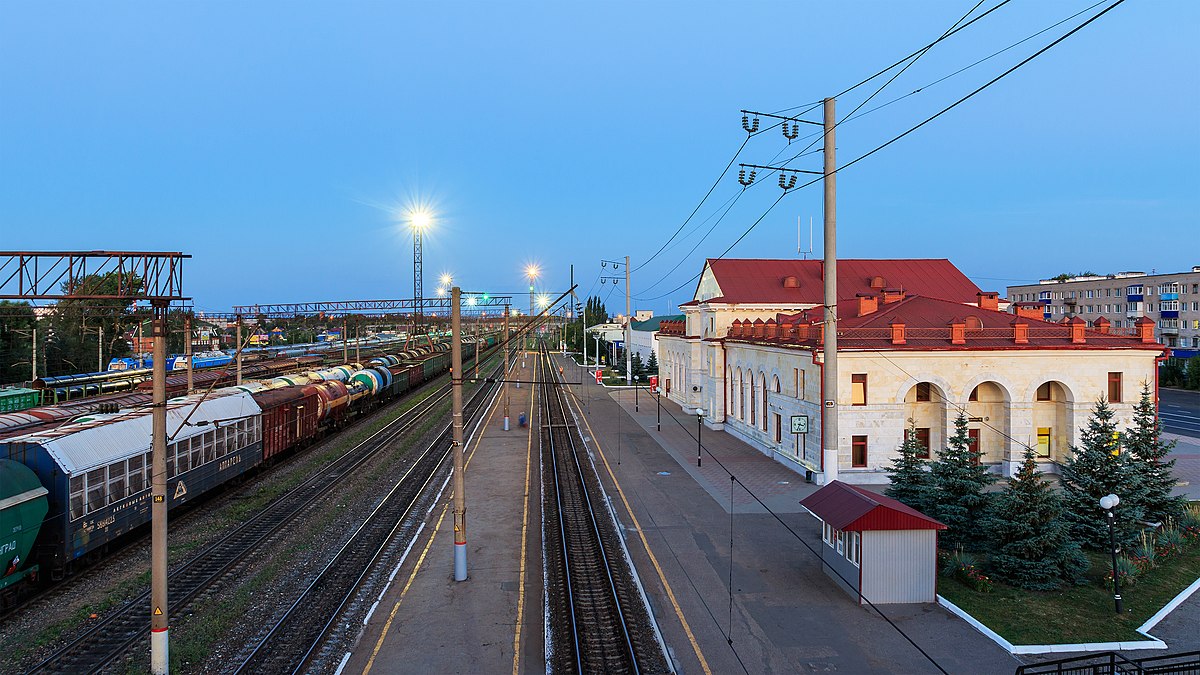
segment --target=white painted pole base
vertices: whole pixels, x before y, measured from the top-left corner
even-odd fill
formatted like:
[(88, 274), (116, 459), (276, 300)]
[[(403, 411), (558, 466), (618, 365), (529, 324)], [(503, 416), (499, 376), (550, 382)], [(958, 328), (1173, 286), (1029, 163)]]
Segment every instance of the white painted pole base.
[(503, 419), (503, 431), (510, 431), (510, 418), (506, 415)]
[(151, 636), (151, 672), (155, 675), (167, 675), (169, 671), (168, 635), (169, 629), (165, 628), (159, 631), (152, 631)]
[(454, 553), (455, 581), (459, 582), (467, 580), (467, 552), (465, 543), (460, 544), (456, 542)]

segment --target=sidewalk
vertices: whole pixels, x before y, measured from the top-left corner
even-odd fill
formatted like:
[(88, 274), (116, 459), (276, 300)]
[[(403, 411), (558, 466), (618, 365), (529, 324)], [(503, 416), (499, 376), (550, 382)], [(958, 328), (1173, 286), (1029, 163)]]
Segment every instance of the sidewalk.
[[(655, 431), (658, 403), (644, 392), (639, 393), (637, 412), (632, 389), (606, 390), (590, 381), (573, 387), (587, 420), (584, 429), (602, 477), (626, 533), (628, 545), (676, 662), (684, 673), (781, 672), (934, 673), (938, 670), (903, 636), (870, 609), (860, 607), (821, 571), (820, 564), (793, 532), (814, 549), (821, 544), (818, 523), (796, 503), (818, 487), (730, 435), (705, 428), (701, 435), (705, 449), (701, 467), (696, 467), (696, 420), (673, 403), (662, 401), (662, 432)], [(933, 605), (884, 605), (885, 614), (950, 673), (1012, 673), (1019, 662), (962, 621)], [(730, 478), (717, 459), (779, 516), (774, 516), (738, 485), (730, 502)], [(571, 367), (567, 365), (565, 377), (573, 382)]]

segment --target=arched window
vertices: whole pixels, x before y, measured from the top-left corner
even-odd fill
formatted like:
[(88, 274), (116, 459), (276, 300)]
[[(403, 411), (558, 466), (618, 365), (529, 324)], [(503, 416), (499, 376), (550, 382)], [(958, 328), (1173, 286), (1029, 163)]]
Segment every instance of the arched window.
[(761, 424), (764, 431), (768, 431), (768, 392), (766, 379), (764, 374), (760, 371), (760, 384), (762, 396), (762, 415)]
[(773, 391), (776, 393), (781, 393), (781, 387), (779, 378), (777, 375), (773, 377)]
[(747, 373), (749, 382), (750, 415), (749, 419), (749, 423), (752, 427), (757, 424), (755, 386), (755, 380), (752, 371)]
[(746, 413), (745, 406), (744, 384), (742, 372), (739, 366), (737, 373), (738, 405), (738, 419), (744, 422)]
[(727, 381), (727, 394), (725, 402), (725, 416), (728, 417), (731, 412), (733, 404), (734, 387), (733, 372), (731, 367), (727, 369), (726, 377)]

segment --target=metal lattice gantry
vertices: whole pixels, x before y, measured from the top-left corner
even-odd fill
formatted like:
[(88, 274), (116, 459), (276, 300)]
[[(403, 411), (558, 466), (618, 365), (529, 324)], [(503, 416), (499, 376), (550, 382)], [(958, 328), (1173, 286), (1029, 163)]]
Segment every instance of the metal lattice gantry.
[[(111, 251), (61, 252), (0, 251), (0, 299), (35, 300), (85, 299), (140, 300), (167, 302), (184, 300), (182, 286), (183, 260), (192, 256), (177, 252), (115, 252)], [(115, 286), (106, 284), (105, 289), (99, 285), (115, 280)]]
[[(451, 303), (450, 298), (440, 297), (438, 298), (376, 300), (329, 301), (317, 302), (261, 304), (234, 306), (233, 312), (242, 316), (273, 315), (321, 314), (332, 315), (368, 313), (397, 313), (414, 312), (419, 309), (440, 311), (448, 314)], [(512, 296), (504, 295), (493, 295), (483, 292), (463, 292), (464, 306), (472, 309), (500, 308), (512, 304)]]

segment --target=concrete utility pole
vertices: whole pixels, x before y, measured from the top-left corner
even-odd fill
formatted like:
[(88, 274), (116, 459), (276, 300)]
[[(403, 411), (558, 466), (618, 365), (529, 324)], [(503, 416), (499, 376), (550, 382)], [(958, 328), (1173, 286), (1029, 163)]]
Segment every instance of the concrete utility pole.
[(361, 362), (360, 350), (361, 342), (360, 323), (358, 318), (356, 316), (356, 325), (355, 338), (356, 342), (355, 346), (356, 362), (362, 363)]
[(194, 369), (192, 339), (192, 327), (190, 314), (185, 315), (185, 343), (184, 347), (185, 359), (187, 370), (186, 376), (187, 380), (187, 395), (193, 393), (194, 384), (193, 373)]
[(169, 302), (154, 300), (153, 305), (152, 420), (152, 466), (151, 489), (152, 544), (151, 633), (151, 671), (156, 675), (165, 675), (169, 670), (168, 640), (167, 523), (166, 401), (166, 316)]
[(103, 323), (100, 323), (98, 330), (98, 371), (104, 371), (105, 369), (103, 357), (103, 352), (104, 332)]
[(463, 425), (462, 388), (461, 311), (461, 289), (455, 285), (451, 292), (451, 341), (452, 387), (453, 471), (454, 516), (454, 579), (459, 582), (467, 580), (467, 560), (465, 515)]
[(631, 302), (630, 279), (630, 257), (626, 255), (625, 260), (626, 313), (625, 340), (624, 348), (626, 360), (626, 381), (627, 385), (632, 384), (632, 363), (631, 359), (632, 353), (630, 348), (631, 344), (632, 317)]
[(241, 314), (237, 315), (236, 336), (236, 385), (242, 385), (242, 370), (243, 358), (242, 354), (243, 332), (243, 322)]
[[(510, 364), (510, 353), (511, 345), (507, 344), (510, 335), (509, 328), (509, 308), (506, 304), (504, 307), (503, 324), (504, 328), (503, 336), (500, 342), (504, 353), (504, 377), (501, 379), (506, 381), (509, 376)], [(503, 427), (505, 431), (509, 431), (510, 427), (509, 402), (509, 389), (506, 382), (504, 385), (504, 396)]]
[(824, 249), (823, 254), (824, 304), (823, 385), (825, 397), (822, 412), (822, 425), (823, 443), (822, 458), (823, 480), (825, 484), (838, 479), (838, 379), (837, 356), (837, 268), (836, 245), (836, 218), (835, 99), (828, 98), (824, 100), (824, 165), (823, 169), (824, 185)]
[(31, 370), (31, 382), (37, 379), (38, 347), (36, 321), (35, 317), (35, 326), (32, 330), (32, 347)]
[(346, 317), (343, 315), (343, 325), (341, 335), (341, 339), (343, 343), (343, 363), (349, 363), (348, 354), (348, 326)]

